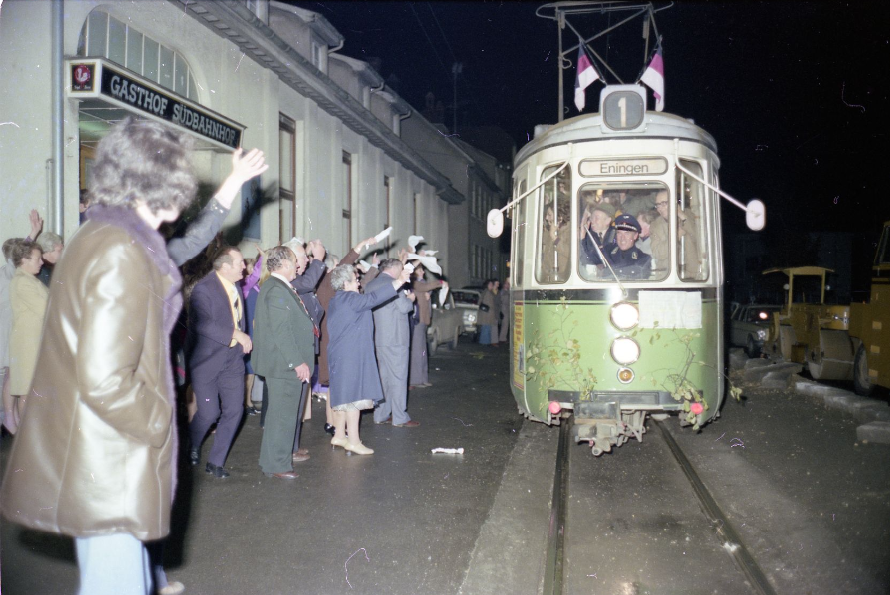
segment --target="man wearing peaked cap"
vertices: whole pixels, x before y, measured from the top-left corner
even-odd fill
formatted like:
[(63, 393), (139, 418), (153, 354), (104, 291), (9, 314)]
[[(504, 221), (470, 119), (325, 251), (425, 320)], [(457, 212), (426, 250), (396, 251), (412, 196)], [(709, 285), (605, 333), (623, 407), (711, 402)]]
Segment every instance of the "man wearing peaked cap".
[(634, 246), (641, 230), (640, 224), (633, 215), (623, 214), (615, 218), (614, 225), (615, 231), (615, 245), (606, 248), (606, 257), (618, 277), (624, 279), (648, 279), (651, 269), (651, 257)]

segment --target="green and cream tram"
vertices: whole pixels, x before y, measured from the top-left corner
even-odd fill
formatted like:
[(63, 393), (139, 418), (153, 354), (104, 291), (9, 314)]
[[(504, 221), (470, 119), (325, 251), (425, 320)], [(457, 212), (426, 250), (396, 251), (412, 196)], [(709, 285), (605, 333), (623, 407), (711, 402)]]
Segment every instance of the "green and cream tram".
[[(646, 111), (645, 91), (638, 85), (619, 85), (603, 88), (599, 113), (578, 116), (547, 128), (537, 127), (535, 138), (516, 155), (514, 166), (514, 199), (508, 208), (512, 238), (511, 272), (513, 319), (511, 386), (521, 414), (551, 425), (572, 414), (576, 442), (588, 442), (596, 456), (634, 437), (641, 441), (647, 415), (679, 414), (681, 424), (699, 427), (718, 415), (724, 395), (723, 276), (717, 146), (712, 136), (689, 120), (670, 114)], [(629, 275), (609, 265), (609, 258), (592, 258), (581, 242), (591, 233), (592, 213), (600, 209), (613, 217), (626, 212), (640, 220), (643, 231), (635, 246), (652, 257), (644, 274)], [(489, 217), (490, 234), (503, 222), (494, 210)]]

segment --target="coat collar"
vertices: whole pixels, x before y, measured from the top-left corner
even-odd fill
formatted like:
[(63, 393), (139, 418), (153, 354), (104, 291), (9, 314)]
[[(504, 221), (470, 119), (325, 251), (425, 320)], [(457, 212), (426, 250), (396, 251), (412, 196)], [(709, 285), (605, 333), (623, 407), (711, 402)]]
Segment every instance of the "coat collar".
[(133, 209), (119, 206), (110, 206), (98, 204), (91, 207), (86, 214), (88, 220), (111, 225), (122, 228), (142, 246), (151, 260), (162, 274), (172, 277), (177, 287), (181, 282), (181, 277), (177, 268), (168, 255), (164, 239), (158, 231), (151, 228), (143, 221)]

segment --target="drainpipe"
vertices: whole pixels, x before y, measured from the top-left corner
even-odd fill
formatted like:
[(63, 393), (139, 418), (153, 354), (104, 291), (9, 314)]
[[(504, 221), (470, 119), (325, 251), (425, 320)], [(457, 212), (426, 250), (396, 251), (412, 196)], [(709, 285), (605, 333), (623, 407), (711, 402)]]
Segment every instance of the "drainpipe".
[(400, 137), (400, 125), (402, 120), (406, 119), (412, 115), (413, 112), (410, 108), (407, 113), (403, 114), (394, 114), (393, 121), (393, 130), (396, 135)]
[(64, 163), (63, 88), (63, 23), (64, 1), (51, 2), (51, 32), (52, 112), (51, 128), (52, 132), (52, 180), (51, 203), (48, 207), (50, 216), (49, 220), (52, 231), (64, 237), (64, 189), (63, 167)]
[(327, 74), (328, 62), (328, 56), (333, 53), (339, 50), (343, 47), (345, 42), (342, 38), (337, 46), (332, 48), (328, 48), (326, 52), (322, 54), (324, 63), (321, 71)]

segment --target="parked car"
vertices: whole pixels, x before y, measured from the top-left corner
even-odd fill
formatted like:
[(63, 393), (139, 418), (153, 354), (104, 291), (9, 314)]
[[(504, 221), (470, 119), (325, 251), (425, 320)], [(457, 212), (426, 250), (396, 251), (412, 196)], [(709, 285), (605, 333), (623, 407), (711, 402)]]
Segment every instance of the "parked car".
[(452, 349), (456, 349), (457, 347), (462, 327), (461, 310), (455, 306), (454, 296), (449, 290), (443, 302), (441, 298), (444, 289), (440, 289), (431, 293), (432, 309), (431, 323), (428, 329), (428, 351), (430, 355), (435, 354), (439, 346), (447, 342)]
[(773, 320), (773, 313), (781, 311), (782, 305), (755, 304), (743, 305), (737, 303), (731, 303), (732, 313), (730, 319), (730, 345), (744, 347), (747, 355), (752, 358), (759, 356)]
[(452, 291), (455, 305), (462, 315), (462, 333), (476, 334), (477, 329), (478, 309), (481, 297), (481, 291), (473, 289), (464, 288)]

